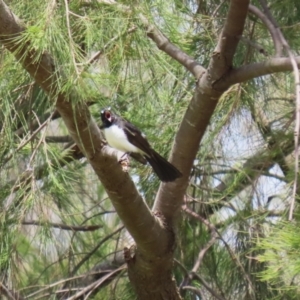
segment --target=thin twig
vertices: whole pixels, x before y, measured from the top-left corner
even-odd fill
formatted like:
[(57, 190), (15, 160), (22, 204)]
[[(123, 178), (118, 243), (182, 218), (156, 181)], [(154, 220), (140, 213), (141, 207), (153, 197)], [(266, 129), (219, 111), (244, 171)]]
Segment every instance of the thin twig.
[(187, 285), (181, 288), (184, 290), (189, 290), (191, 291), (198, 296), (199, 299), (204, 299), (203, 294), (200, 289), (192, 286)]
[(72, 277), (86, 261), (99, 249), (99, 247), (113, 236), (122, 230), (123, 230), (124, 226), (122, 226), (110, 234), (108, 235), (104, 238), (88, 253), (74, 268), (71, 273)]
[(217, 239), (217, 234), (215, 226), (205, 219), (191, 210), (185, 205), (183, 207), (184, 212), (185, 211), (191, 215), (196, 214), (198, 219), (199, 220), (208, 228), (211, 233), (211, 238), (205, 245), (201, 250), (198, 255), (198, 257), (191, 272), (197, 272), (200, 267), (201, 264), (205, 254), (209, 249), (215, 242)]
[(251, 40), (251, 39), (241, 36), (240, 39), (242, 41), (246, 44), (248, 44), (252, 47), (258, 50), (258, 52), (264, 55), (265, 56), (267, 56), (268, 55), (265, 49), (260, 45), (259, 45)]
[(23, 297), (19, 295), (14, 292), (10, 291), (5, 285), (0, 282), (0, 296), (1, 294), (3, 295), (9, 300), (24, 300), (24, 298)]
[[(42, 288), (41, 289), (34, 292), (33, 293), (26, 296), (26, 299), (32, 299), (32, 297), (56, 286), (67, 282), (76, 280), (82, 278), (86, 276), (86, 274), (82, 275), (72, 277), (65, 279), (63, 279), (48, 285)], [(27, 287), (30, 288), (32, 287)], [(98, 273), (97, 271), (96, 273)]]
[(84, 300), (87, 300), (94, 290), (95, 291), (98, 287), (102, 286), (100, 285), (106, 281), (106, 279), (107, 279), (112, 276), (126, 269), (127, 268), (126, 264), (123, 264), (122, 266), (115, 270), (110, 272), (109, 274), (104, 277), (108, 277), (106, 278), (102, 277), (100, 281), (99, 279), (97, 286), (96, 284), (93, 289), (92, 288), (86, 296), (85, 296)]
[(198, 257), (195, 263), (193, 268), (192, 268), (191, 272), (197, 272), (197, 271), (200, 267), (204, 257), (206, 253), (209, 249), (216, 241), (218, 237), (218, 236), (215, 230), (212, 233), (211, 238), (204, 246), (201, 250), (198, 255)]
[[(220, 233), (213, 224), (210, 223), (205, 219), (196, 213), (189, 209), (186, 208), (183, 210), (191, 216), (203, 223), (210, 228), (214, 228), (215, 231), (218, 235), (220, 239), (224, 244), (232, 259), (237, 265), (241, 270), (245, 278), (249, 285), (249, 287), (251, 291), (250, 295), (252, 299), (256, 299), (255, 298), (254, 294), (253, 296), (254, 290), (253, 284), (249, 276), (244, 267), (241, 263), (238, 258), (235, 254), (231, 249), (229, 245), (225, 242), (221, 234)], [(193, 273), (193, 276), (198, 275), (195, 273)]]
[[(33, 185), (34, 172), (33, 168), (31, 166), (33, 160), (37, 152), (37, 150), (41, 144), (44, 140), (44, 137), (46, 133), (46, 130), (43, 135), (40, 139), (38, 143), (38, 144), (33, 151), (26, 169), (18, 178), (18, 179), (14, 184), (11, 190), (11, 192), (8, 198), (9, 199), (14, 195), (12, 194), (21, 188), (21, 187), (26, 185), (27, 184), (31, 181)], [(37, 119), (37, 121), (40, 126), (35, 131), (31, 133), (28, 139), (22, 142), (14, 152), (14, 153), (9, 155), (4, 161), (4, 165), (6, 163), (21, 149), (34, 139), (37, 134), (50, 122), (54, 113), (54, 110), (43, 124), (40, 124), (37, 116), (35, 115)]]
[[(60, 117), (60, 116), (57, 110), (54, 110), (54, 112), (48, 112), (40, 118), (41, 121), (46, 120), (48, 119), (51, 114), (52, 116), (52, 120), (54, 120)], [(26, 130), (24, 126), (22, 126), (15, 131), (15, 135), (19, 136), (20, 137), (25, 135), (26, 134)], [(32, 127), (28, 129), (32, 130), (37, 129), (39, 125), (37, 121), (33, 121), (31, 125)]]
[(2, 165), (6, 164), (7, 162), (11, 160), (14, 155), (31, 141), (48, 123), (48, 118), (44, 123), (37, 128), (27, 139), (23, 140), (23, 141), (17, 148), (17, 149), (3, 160)]
[(68, 0), (64, 0), (65, 4), (66, 16), (67, 29), (68, 33), (70, 46), (71, 52), (71, 54), (75, 70), (77, 75), (79, 76), (80, 74), (79, 69), (78, 71), (75, 57), (75, 52), (71, 30), (69, 16), (69, 11)]
[[(30, 167), (36, 155), (37, 151), (42, 143), (44, 142), (45, 134), (46, 136), (46, 132), (45, 130), (41, 137), (33, 151), (33, 152), (29, 160), (28, 165)], [(52, 113), (47, 120), (47, 125), (49, 124), (52, 118), (54, 111)], [(36, 119), (40, 126), (41, 127), (40, 123), (39, 122), (38, 116), (36, 115), (34, 111), (32, 111), (36, 117)]]
[(196, 278), (200, 281), (203, 285), (216, 299), (221, 300), (226, 300), (226, 299), (215, 292), (209, 285), (200, 275), (195, 273), (194, 276)]
[(197, 272), (200, 267), (204, 257), (206, 253), (210, 248), (216, 241), (218, 236), (217, 231), (214, 225), (210, 223), (210, 222), (194, 212), (188, 208), (186, 204), (184, 205), (183, 205), (182, 209), (190, 215), (192, 215), (202, 222), (208, 229), (211, 233), (211, 237), (210, 239), (199, 252), (198, 257), (192, 269), (189, 274), (192, 274), (188, 276), (187, 275), (181, 286), (186, 286), (193, 277), (193, 275)]
[[(202, 277), (200, 277), (200, 275), (194, 273), (193, 276), (194, 277), (199, 280), (208, 291), (209, 292), (217, 299), (222, 300), (226, 300), (226, 299), (216, 293)], [(182, 269), (186, 276), (187, 276), (191, 275), (182, 263), (175, 259), (174, 258), (174, 262)], [(186, 285), (181, 287), (183, 289), (185, 289)]]
[[(31, 176), (34, 176), (35, 180), (38, 180), (48, 175), (49, 163), (45, 163), (45, 164), (39, 167), (35, 168), (35, 170), (29, 167), (20, 175), (15, 179), (13, 179), (4, 185), (0, 186), (0, 189), (6, 189), (11, 188), (11, 194), (17, 191), (29, 182)], [(69, 163), (84, 157), (82, 153), (78, 148), (79, 147), (75, 144), (65, 151), (67, 153), (60, 159), (51, 161), (50, 165), (52, 166), (52, 169), (57, 169), (58, 167), (62, 167)]]
[(247, 282), (248, 282), (251, 292), (250, 294), (252, 299), (255, 299), (255, 295), (254, 297), (253, 294), (255, 290), (253, 286), (253, 284), (249, 276), (244, 267), (237, 256), (235, 254), (231, 249), (227, 242), (222, 238), (221, 234), (217, 231), (220, 237), (220, 240), (224, 243), (225, 247), (229, 253), (232, 259), (232, 261), (236, 263), (237, 265), (241, 270), (245, 277)]
[(213, 232), (214, 231), (216, 230), (215, 226), (209, 222), (209, 221), (198, 214), (187, 207), (187, 205), (183, 205), (182, 208), (182, 210), (199, 221), (205, 225), (209, 230)]
[(68, 143), (73, 142), (72, 138), (68, 135), (64, 135), (66, 136), (47, 136), (45, 137), (45, 141), (48, 143)]
[(217, 14), (220, 9), (224, 4), (226, 1), (227, 0), (223, 0), (215, 9), (211, 15), (211, 19), (212, 19), (216, 18)]
[[(112, 44), (121, 37), (126, 34), (129, 34), (135, 31), (136, 31), (137, 27), (135, 26), (134, 26), (130, 28), (124, 33), (122, 33), (119, 35), (114, 37), (107, 43), (103, 46), (101, 50), (97, 51), (85, 64), (87, 66), (89, 66), (97, 60), (98, 60), (100, 56), (104, 53), (105, 50), (111, 46), (111, 44)], [(84, 70), (87, 68), (85, 67), (83, 70)]]
[(60, 223), (44, 222), (36, 221), (32, 220), (34, 221), (24, 221), (23, 220), (22, 225), (26, 225), (45, 226), (49, 226), (54, 228), (58, 228), (63, 230), (78, 231), (94, 231), (104, 227), (101, 225), (95, 225), (79, 226), (69, 225)]
[[(104, 276), (95, 282), (89, 285), (76, 294), (71, 297), (70, 297), (65, 300), (75, 300), (87, 293), (91, 291), (92, 291), (98, 287), (104, 282), (112, 276), (117, 273), (118, 273), (126, 268), (126, 265), (124, 265)], [(86, 297), (83, 299), (87, 299)]]

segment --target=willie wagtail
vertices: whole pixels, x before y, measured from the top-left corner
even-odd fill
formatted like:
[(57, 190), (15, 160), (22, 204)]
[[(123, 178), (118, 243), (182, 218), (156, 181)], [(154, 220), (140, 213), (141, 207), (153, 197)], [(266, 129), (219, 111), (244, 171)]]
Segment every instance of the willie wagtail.
[(134, 125), (117, 115), (112, 113), (110, 108), (106, 108), (101, 111), (102, 126), (100, 127), (104, 132), (106, 140), (111, 147), (126, 153), (139, 153), (147, 160), (161, 181), (166, 182), (174, 181), (176, 179), (182, 176), (181, 172), (153, 149), (148, 142), (145, 135), (137, 128)]

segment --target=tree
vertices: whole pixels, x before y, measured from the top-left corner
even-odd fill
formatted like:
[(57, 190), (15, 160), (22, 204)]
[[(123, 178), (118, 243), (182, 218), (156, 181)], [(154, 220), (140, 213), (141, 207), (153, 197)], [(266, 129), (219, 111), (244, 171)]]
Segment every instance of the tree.
[[(278, 226), (285, 229), (291, 225), (279, 222), (289, 208), (289, 219), (298, 222), (295, 205), (297, 194), (299, 116), (299, 57), (290, 49), (298, 49), (297, 30), (300, 14), (300, 6), (290, 1), (274, 1), (269, 8), (264, 0), (250, 4), (247, 0), (167, 2), (125, 3), (110, 1), (65, 1), (38, 3), (8, 2), (0, 1), (1, 83), (1, 269), (1, 291), (7, 299), (50, 297), (54, 299), (86, 299), (92, 296), (99, 299), (132, 298), (132, 292), (127, 284), (127, 275), (138, 299), (269, 299), (273, 297), (297, 298), (298, 282), (281, 271), (271, 283), (267, 281), (273, 266), (266, 257), (270, 250), (279, 253), (284, 248), (270, 249), (269, 232)], [(155, 149), (167, 156), (170, 150), (169, 159), (184, 175), (174, 182), (159, 184), (150, 169), (131, 161), (131, 167), (119, 163), (120, 153), (107, 146), (97, 123), (100, 109), (108, 104), (145, 130)], [(285, 255), (276, 259), (283, 264), (294, 259), (285, 248)], [(295, 162), (288, 161), (295, 148)]]

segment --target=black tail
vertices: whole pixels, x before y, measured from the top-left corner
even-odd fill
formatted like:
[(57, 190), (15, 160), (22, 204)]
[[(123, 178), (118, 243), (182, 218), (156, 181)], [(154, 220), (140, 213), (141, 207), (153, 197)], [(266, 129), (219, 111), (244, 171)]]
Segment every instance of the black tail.
[(145, 156), (145, 157), (161, 181), (166, 182), (170, 182), (182, 176), (181, 172), (164, 158), (159, 154), (152, 149), (151, 156), (152, 157)]

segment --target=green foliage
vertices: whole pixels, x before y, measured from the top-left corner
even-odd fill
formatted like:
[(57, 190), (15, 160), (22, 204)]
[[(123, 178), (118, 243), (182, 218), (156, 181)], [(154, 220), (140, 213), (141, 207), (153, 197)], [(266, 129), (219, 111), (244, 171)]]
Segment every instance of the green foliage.
[(277, 290), (282, 296), (285, 292), (289, 295), (290, 299), (295, 299), (299, 298), (299, 287), (298, 283), (299, 279), (300, 265), (299, 257), (300, 241), (298, 233), (299, 224), (297, 219), (294, 223), (281, 221), (272, 227), (270, 232), (267, 237), (261, 240), (257, 245), (258, 248), (265, 251), (257, 257), (258, 261), (265, 263), (267, 265), (266, 269), (262, 271), (258, 274), (262, 281), (266, 281), (273, 285), (273, 288)]

